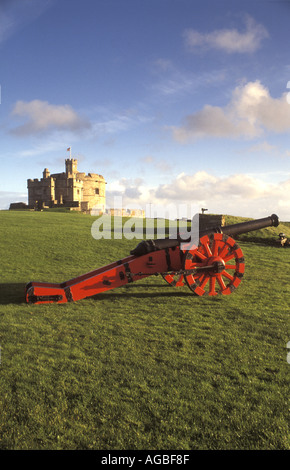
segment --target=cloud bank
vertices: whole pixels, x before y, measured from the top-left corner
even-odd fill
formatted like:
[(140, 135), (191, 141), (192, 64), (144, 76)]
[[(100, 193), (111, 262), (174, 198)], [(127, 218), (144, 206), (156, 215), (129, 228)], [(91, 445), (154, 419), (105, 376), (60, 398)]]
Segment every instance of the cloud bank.
[(108, 184), (107, 193), (108, 204), (113, 204), (113, 197), (118, 196), (122, 197), (123, 206), (131, 207), (137, 204), (144, 209), (148, 202), (158, 205), (183, 204), (193, 205), (199, 208), (204, 207), (208, 208), (209, 212), (243, 216), (257, 218), (267, 216), (273, 213), (277, 213), (281, 220), (290, 221), (290, 201), (287, 196), (290, 192), (290, 178), (285, 175), (285, 179), (276, 183), (268, 183), (256, 176), (244, 174), (235, 174), (224, 176), (217, 176), (204, 171), (200, 171), (193, 174), (182, 173), (168, 183), (153, 187), (143, 180), (130, 180), (124, 179)]
[(231, 138), (256, 138), (261, 136), (267, 131), (277, 133), (290, 132), (290, 106), (286, 99), (286, 93), (279, 98), (272, 98), (268, 89), (257, 80), (235, 88), (232, 94), (230, 102), (224, 107), (205, 105), (203, 109), (185, 117), (183, 124), (179, 127), (172, 127), (174, 139), (182, 143), (193, 140), (206, 137)]

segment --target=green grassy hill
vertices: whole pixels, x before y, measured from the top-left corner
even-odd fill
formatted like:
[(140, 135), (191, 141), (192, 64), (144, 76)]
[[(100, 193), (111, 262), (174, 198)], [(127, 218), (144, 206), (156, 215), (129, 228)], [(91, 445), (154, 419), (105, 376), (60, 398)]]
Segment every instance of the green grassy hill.
[[(237, 236), (236, 239), (239, 240), (249, 241), (256, 242), (260, 242), (274, 245), (279, 239), (278, 235), (281, 232), (285, 233), (286, 237), (290, 240), (290, 223), (281, 221), (278, 227), (267, 227), (263, 229), (250, 232)], [(247, 218), (231, 216), (225, 216), (225, 225), (229, 225), (244, 222), (252, 219)]]
[[(188, 288), (171, 288), (160, 276), (152, 277), (100, 295), (69, 304), (29, 305), (24, 302), (24, 286), (30, 281), (63, 281), (126, 256), (139, 240), (95, 240), (91, 235), (93, 217), (76, 213), (0, 211), (0, 243), (1, 265), (0, 296), (0, 345), (1, 349), (0, 382), (0, 449), (49, 449), (53, 450), (80, 449), (149, 449), (153, 450), (170, 449), (186, 450), (195, 449), (290, 449), (289, 428), (289, 366), (286, 345), (290, 338), (289, 326), (290, 282), (290, 249), (283, 249), (273, 242), (282, 230), (290, 236), (290, 224), (263, 230), (263, 237), (270, 244), (239, 240), (246, 262), (246, 271), (243, 281), (233, 295), (214, 298), (195, 297)], [(262, 234), (251, 234), (260, 241)]]

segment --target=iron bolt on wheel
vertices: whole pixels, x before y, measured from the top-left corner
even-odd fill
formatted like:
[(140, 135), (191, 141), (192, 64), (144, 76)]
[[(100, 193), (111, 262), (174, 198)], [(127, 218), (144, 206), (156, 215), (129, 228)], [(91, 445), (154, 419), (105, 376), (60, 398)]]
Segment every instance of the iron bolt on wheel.
[(183, 274), (176, 273), (173, 273), (169, 274), (162, 274), (162, 276), (167, 283), (174, 287), (181, 287), (185, 285), (184, 277)]
[(184, 268), (185, 272), (184, 277), (187, 285), (195, 294), (200, 296), (205, 295), (214, 296), (219, 294), (226, 295), (231, 294), (241, 282), (244, 272), (245, 266), (243, 254), (241, 249), (231, 237), (218, 233), (204, 236), (200, 239), (198, 248), (186, 251), (184, 258)]

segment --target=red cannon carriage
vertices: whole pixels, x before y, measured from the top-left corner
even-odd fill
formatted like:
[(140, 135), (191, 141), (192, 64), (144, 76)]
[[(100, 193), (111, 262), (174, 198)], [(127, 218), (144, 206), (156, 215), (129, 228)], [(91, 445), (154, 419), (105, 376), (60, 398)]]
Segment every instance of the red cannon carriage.
[(26, 302), (35, 304), (48, 303), (63, 303), (80, 300), (139, 280), (152, 275), (160, 274), (170, 284), (177, 287), (187, 285), (193, 293), (199, 296), (206, 295), (210, 296), (231, 294), (241, 282), (245, 268), (244, 256), (241, 249), (232, 237), (240, 234), (270, 226), (278, 227), (279, 223), (278, 215), (273, 214), (269, 217), (199, 232), (199, 246), (186, 246), (179, 238), (173, 239), (169, 238), (153, 240), (143, 240), (127, 257), (105, 266), (61, 283), (33, 282), (28, 283), (26, 287)]

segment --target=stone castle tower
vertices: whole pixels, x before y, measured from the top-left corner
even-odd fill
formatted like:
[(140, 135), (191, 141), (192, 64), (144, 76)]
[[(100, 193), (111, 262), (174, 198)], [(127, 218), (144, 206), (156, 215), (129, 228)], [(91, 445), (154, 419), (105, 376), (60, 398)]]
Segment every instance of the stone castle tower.
[(47, 168), (44, 169), (43, 176), (40, 180), (36, 179), (30, 179), (27, 181), (28, 193), (28, 205), (31, 207), (43, 208), (44, 207), (61, 207), (59, 206), (74, 208), (74, 210), (86, 211), (90, 211), (93, 207), (97, 205), (102, 213), (105, 209), (105, 185), (106, 183), (102, 175), (91, 173), (85, 174), (78, 171), (77, 167), (78, 161), (70, 158), (65, 160), (65, 172), (61, 173), (51, 174)]
[(73, 175), (77, 173), (77, 160), (75, 159), (66, 159), (65, 162), (66, 169), (66, 173), (68, 177), (73, 177)]

